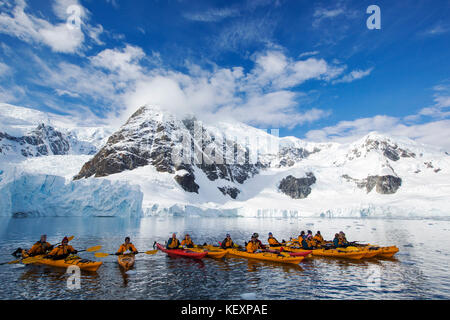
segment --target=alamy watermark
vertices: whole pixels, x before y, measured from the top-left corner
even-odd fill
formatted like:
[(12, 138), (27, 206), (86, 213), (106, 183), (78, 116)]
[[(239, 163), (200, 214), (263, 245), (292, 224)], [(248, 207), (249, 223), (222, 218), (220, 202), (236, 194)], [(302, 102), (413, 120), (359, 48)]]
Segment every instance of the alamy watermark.
[(366, 286), (374, 290), (378, 290), (381, 289), (381, 271), (379, 266), (371, 265), (366, 270), (366, 277), (365, 282), (366, 280)]
[(80, 29), (81, 27), (81, 20), (82, 10), (80, 6), (76, 5), (71, 5), (66, 9), (66, 13), (68, 14), (68, 17), (66, 21), (66, 26), (71, 30)]
[(72, 265), (67, 268), (66, 273), (70, 275), (69, 276), (67, 280), (67, 288), (70, 290), (76, 290), (81, 289), (81, 272), (79, 267), (75, 265)]
[(367, 27), (370, 31), (375, 29), (380, 30), (381, 28), (381, 10), (379, 6), (375, 5), (371, 5), (367, 8), (366, 12), (367, 14), (371, 14), (367, 20), (366, 23)]
[[(172, 148), (171, 159), (176, 166), (183, 164), (194, 164), (198, 165), (203, 164), (209, 165), (216, 164), (237, 164), (241, 165), (248, 164), (257, 164), (260, 159), (260, 155), (272, 155), (277, 158), (279, 151), (279, 129), (271, 129), (270, 134), (264, 135), (257, 135), (249, 133), (245, 135), (234, 135), (212, 130), (205, 130), (200, 121), (194, 121), (190, 126), (190, 130), (183, 133), (178, 144)], [(141, 145), (141, 149), (146, 147)], [(147, 146), (150, 150), (151, 145)]]

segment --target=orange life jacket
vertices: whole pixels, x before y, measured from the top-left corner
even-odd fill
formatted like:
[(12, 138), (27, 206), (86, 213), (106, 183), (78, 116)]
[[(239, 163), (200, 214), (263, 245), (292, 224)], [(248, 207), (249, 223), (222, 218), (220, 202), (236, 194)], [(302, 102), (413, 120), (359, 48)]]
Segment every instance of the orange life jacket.
[(57, 256), (66, 255), (71, 253), (75, 251), (75, 250), (72, 246), (68, 245), (64, 246), (65, 245), (59, 245), (59, 246), (54, 248), (49, 254), (51, 256)]
[(269, 237), (268, 240), (269, 245), (280, 245), (280, 243), (273, 237)]
[(117, 253), (121, 253), (119, 254), (126, 252), (128, 250), (132, 252), (137, 252), (137, 250), (132, 243), (129, 243), (128, 245), (124, 243), (125, 244), (122, 244), (117, 252)]
[(190, 239), (185, 240), (187, 239), (182, 240), (181, 245), (184, 246), (194, 246), (194, 244), (192, 240), (193, 239), (188, 238)]
[(256, 250), (261, 249), (261, 248), (258, 242), (254, 243), (251, 241), (249, 242), (248, 243), (246, 247), (247, 252), (250, 253), (254, 253)]
[(37, 241), (28, 252), (28, 255), (33, 256), (43, 254), (45, 254), (50, 247), (51, 249), (51, 244), (47, 242), (41, 243), (43, 242)]

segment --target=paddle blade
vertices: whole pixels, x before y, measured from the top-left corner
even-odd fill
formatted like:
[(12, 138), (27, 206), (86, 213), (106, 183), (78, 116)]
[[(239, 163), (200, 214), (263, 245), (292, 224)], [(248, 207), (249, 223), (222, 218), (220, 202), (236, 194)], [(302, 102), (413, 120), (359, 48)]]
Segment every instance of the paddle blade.
[(108, 256), (111, 254), (105, 253), (97, 252), (93, 255), (98, 258), (103, 258)]
[(74, 238), (74, 236), (71, 236), (67, 238), (69, 239), (67, 240), (72, 241)]
[(158, 251), (159, 250), (149, 250), (151, 251), (146, 251), (145, 254), (152, 255), (156, 254)]
[(87, 249), (85, 250), (88, 252), (94, 252), (98, 251), (103, 247), (99, 245), (100, 246), (94, 246)]

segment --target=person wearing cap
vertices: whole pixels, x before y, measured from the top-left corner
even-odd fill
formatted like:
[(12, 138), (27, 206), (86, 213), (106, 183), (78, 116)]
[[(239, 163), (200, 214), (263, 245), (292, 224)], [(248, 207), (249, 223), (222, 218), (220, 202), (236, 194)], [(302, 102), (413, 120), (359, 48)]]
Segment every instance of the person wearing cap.
[(135, 247), (130, 241), (130, 237), (126, 237), (125, 240), (125, 241), (119, 248), (115, 255), (121, 255), (129, 251), (134, 254), (137, 254), (138, 252), (138, 251)]
[(231, 238), (230, 234), (226, 234), (226, 238), (222, 241), (220, 245), (222, 249), (234, 248), (234, 244)]
[(182, 240), (181, 245), (182, 246), (189, 248), (194, 248), (194, 244), (189, 234), (186, 234), (184, 239)]
[(59, 260), (67, 258), (70, 254), (76, 254), (78, 251), (74, 249), (71, 245), (68, 244), (69, 241), (67, 237), (64, 237), (61, 244), (55, 248), (49, 253), (47, 257), (55, 260)]
[(176, 233), (173, 233), (171, 238), (168, 240), (166, 248), (169, 249), (178, 249), (180, 245), (180, 243), (178, 239), (176, 237)]
[(246, 246), (246, 251), (249, 253), (254, 253), (258, 250), (261, 250), (262, 248), (260, 245), (260, 241), (253, 235), (251, 239), (252, 240), (248, 242)]
[(53, 249), (53, 246), (49, 243), (47, 241), (47, 237), (46, 235), (42, 235), (39, 241), (34, 244), (31, 249), (27, 252), (28, 256), (33, 256), (45, 254)]
[(31, 257), (39, 255), (47, 254), (47, 252), (53, 249), (53, 246), (49, 243), (47, 241), (47, 236), (45, 235), (41, 235), (40, 240), (35, 243), (32, 247), (31, 249), (27, 250), (21, 249), (23, 248), (19, 248), (11, 255), (18, 256), (24, 256)]
[(258, 243), (260, 248), (263, 249), (265, 249), (265, 247), (262, 243), (258, 238), (259, 238), (259, 234), (258, 233), (254, 233), (252, 236), (252, 238), (254, 237)]
[(272, 233), (270, 232), (268, 235), (268, 242), (270, 247), (278, 247), (282, 246), (281, 243), (278, 242), (276, 238), (274, 238)]

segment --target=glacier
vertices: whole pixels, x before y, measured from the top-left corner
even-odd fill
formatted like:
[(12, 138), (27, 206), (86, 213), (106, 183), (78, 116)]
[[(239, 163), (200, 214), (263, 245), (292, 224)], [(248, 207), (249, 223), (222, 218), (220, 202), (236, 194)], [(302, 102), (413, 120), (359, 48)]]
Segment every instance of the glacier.
[(51, 175), (37, 174), (25, 174), (0, 187), (0, 216), (29, 217), (51, 216), (55, 217), (68, 216), (138, 217), (142, 217), (142, 204), (143, 194), (138, 187), (125, 182), (112, 182), (107, 180), (73, 181), (67, 183), (63, 177)]

